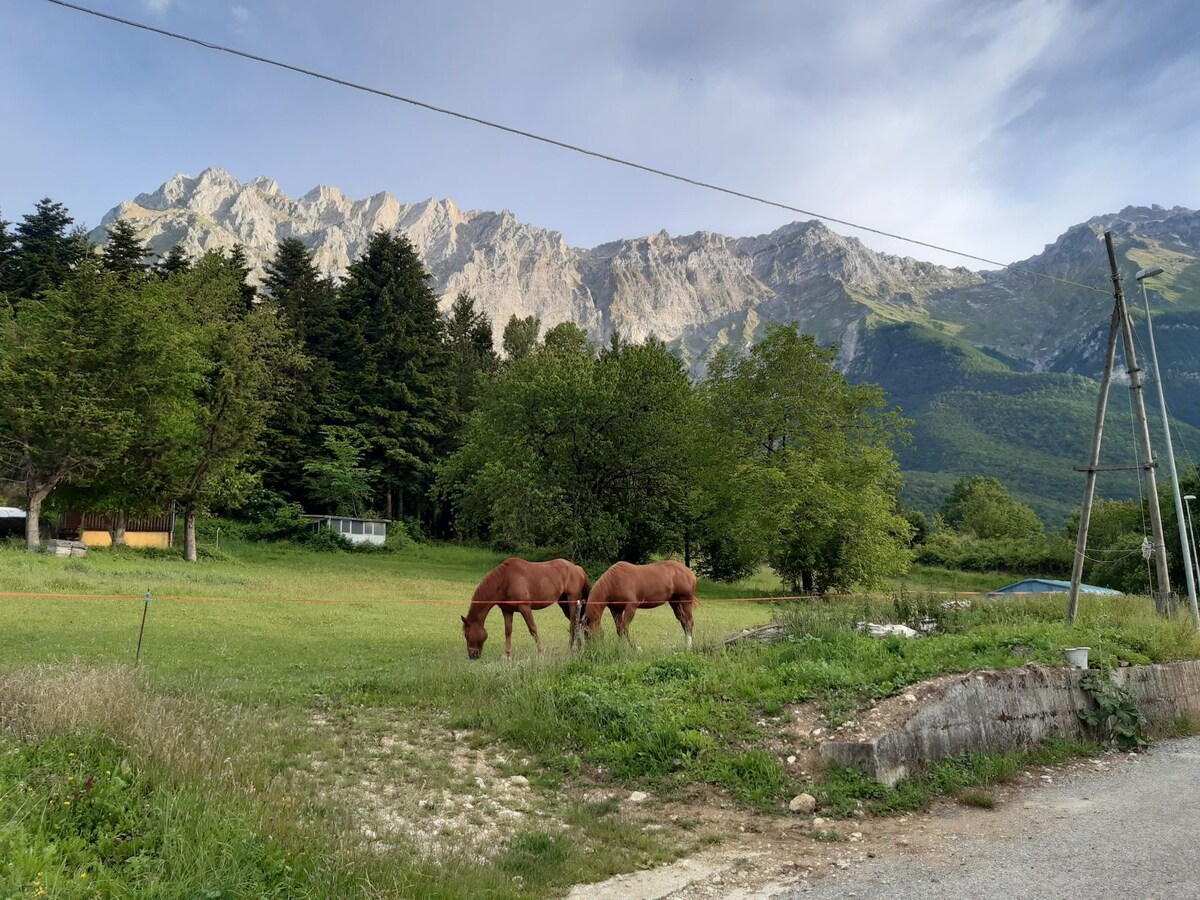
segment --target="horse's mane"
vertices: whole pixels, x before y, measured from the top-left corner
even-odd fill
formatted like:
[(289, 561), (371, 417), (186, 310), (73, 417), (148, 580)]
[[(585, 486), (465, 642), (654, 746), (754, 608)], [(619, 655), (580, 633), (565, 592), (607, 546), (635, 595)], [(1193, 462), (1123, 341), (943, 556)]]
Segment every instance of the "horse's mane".
[(590, 591), (589, 600), (593, 596), (604, 597), (604, 591), (612, 584), (618, 583), (622, 577), (622, 572), (620, 568), (614, 564), (601, 575), (591, 587)]
[(495, 590), (502, 585), (503, 581), (508, 577), (508, 571), (511, 567), (511, 560), (506, 560), (489, 572), (480, 583), (473, 594), (472, 602), (476, 603), (485, 599), (494, 594)]

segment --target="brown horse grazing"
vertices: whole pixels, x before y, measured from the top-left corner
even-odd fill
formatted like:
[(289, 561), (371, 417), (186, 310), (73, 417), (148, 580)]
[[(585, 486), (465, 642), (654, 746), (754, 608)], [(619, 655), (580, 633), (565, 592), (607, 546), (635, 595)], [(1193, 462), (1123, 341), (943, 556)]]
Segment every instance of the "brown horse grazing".
[(460, 617), (469, 659), (480, 659), (483, 645), (488, 636), (484, 621), (493, 606), (500, 606), (504, 618), (506, 646), (503, 659), (511, 658), (513, 613), (519, 612), (523, 617), (541, 656), (544, 650), (531, 612), (558, 603), (570, 622), (571, 644), (575, 647), (577, 630), (577, 610), (580, 602), (589, 596), (590, 581), (583, 569), (564, 559), (557, 559), (545, 562), (532, 562), (517, 558), (509, 558), (487, 574), (474, 593), (468, 615)]
[(644, 565), (636, 565), (625, 562), (617, 562), (598, 579), (585, 603), (582, 617), (585, 635), (590, 638), (597, 636), (602, 632), (601, 620), (606, 606), (611, 612), (619, 638), (624, 637), (634, 649), (638, 649), (628, 631), (629, 624), (638, 608), (652, 608), (669, 603), (686, 636), (688, 650), (692, 648), (693, 612), (696, 602), (697, 579), (690, 569), (677, 561), (662, 561)]

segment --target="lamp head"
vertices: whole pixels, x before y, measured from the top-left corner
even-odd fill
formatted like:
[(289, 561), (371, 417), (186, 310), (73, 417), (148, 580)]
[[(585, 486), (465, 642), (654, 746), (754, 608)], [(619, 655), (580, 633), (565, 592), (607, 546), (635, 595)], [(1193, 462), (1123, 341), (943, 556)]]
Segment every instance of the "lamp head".
[(1139, 282), (1146, 278), (1163, 274), (1164, 269), (1160, 267), (1154, 267), (1152, 268), (1143, 268), (1138, 270), (1135, 277)]
[(1196, 495), (1193, 495), (1189, 494), (1190, 495), (1185, 495), (1183, 499), (1186, 501), (1196, 500)]

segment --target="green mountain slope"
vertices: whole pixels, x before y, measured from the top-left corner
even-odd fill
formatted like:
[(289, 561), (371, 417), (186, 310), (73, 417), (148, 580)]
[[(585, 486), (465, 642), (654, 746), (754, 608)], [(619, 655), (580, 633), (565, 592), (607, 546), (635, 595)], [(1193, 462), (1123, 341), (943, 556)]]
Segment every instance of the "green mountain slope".
[[(862, 338), (847, 373), (855, 380), (881, 383), (893, 403), (912, 421), (912, 443), (900, 451), (907, 503), (917, 508), (934, 511), (958, 477), (982, 474), (996, 476), (1053, 527), (1061, 523), (1080, 502), (1084, 481), (1072, 468), (1087, 461), (1097, 398), (1097, 381), (1079, 375), (1023, 371), (1021, 364), (919, 324), (889, 324), (873, 327)], [(1116, 383), (1111, 393), (1101, 462), (1116, 464), (1133, 463), (1134, 446), (1127, 388)], [(1138, 496), (1137, 480), (1132, 473), (1104, 473), (1098, 481), (1101, 495), (1113, 497)], [(1183, 424), (1177, 442), (1200, 448), (1200, 431)]]

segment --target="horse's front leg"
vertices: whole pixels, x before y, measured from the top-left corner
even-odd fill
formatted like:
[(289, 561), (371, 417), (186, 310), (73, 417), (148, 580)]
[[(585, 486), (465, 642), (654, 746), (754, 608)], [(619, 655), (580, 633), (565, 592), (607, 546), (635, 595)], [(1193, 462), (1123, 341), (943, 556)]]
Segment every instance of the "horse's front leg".
[(505, 626), (505, 651), (503, 657), (506, 660), (511, 658), (512, 646), (513, 611), (508, 605), (501, 608)]
[(569, 623), (570, 646), (571, 650), (577, 650), (579, 646), (581, 621), (580, 610), (580, 606), (576, 600), (565, 599), (567, 600), (560, 600), (558, 605), (568, 619)]
[(544, 648), (541, 642), (531, 608), (528, 606), (521, 606), (520, 611), (535, 642), (539, 656), (544, 656)]
[(618, 639), (623, 637), (634, 651), (640, 652), (640, 648), (634, 641), (630, 633), (629, 626), (637, 607), (633, 604), (627, 604), (618, 615), (614, 608), (614, 618), (616, 622), (618, 634)]

